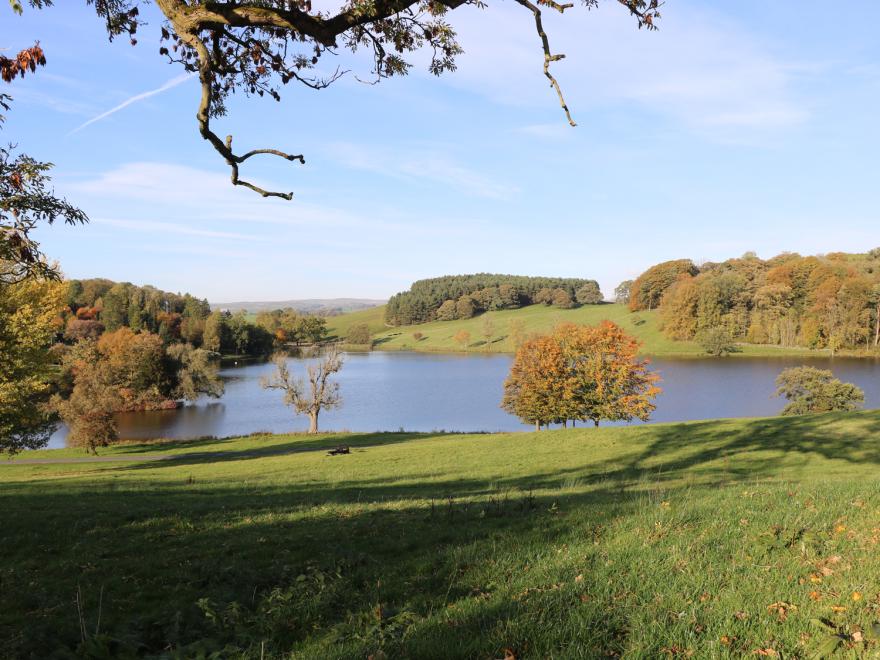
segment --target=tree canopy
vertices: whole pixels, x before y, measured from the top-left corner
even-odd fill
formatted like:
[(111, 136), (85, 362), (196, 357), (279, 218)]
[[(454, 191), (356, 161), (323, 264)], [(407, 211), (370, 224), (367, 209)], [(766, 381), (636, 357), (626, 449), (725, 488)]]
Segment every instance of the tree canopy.
[(837, 350), (842, 348), (872, 350), (880, 349), (880, 249), (860, 254), (836, 253), (813, 256), (784, 253), (765, 261), (751, 254), (719, 263), (706, 263), (698, 268), (688, 260), (669, 262), (651, 268), (634, 282), (630, 305), (632, 309), (659, 308), (663, 330), (670, 338), (682, 340), (698, 339), (721, 328), (731, 339), (753, 343)]
[[(368, 52), (372, 61), (371, 71), (374, 81), (407, 74), (412, 66), (405, 58), (413, 52), (423, 50), (430, 52), (429, 71), (436, 75), (456, 69), (456, 58), (464, 52), (448, 14), (464, 6), (484, 7), (483, 0), (343, 0), (334, 8), (312, 5), (311, 0), (213, 0), (206, 2), (175, 0), (86, 0), (104, 23), (110, 39), (125, 35), (135, 46), (137, 33), (147, 22), (139, 8), (153, 3), (164, 16), (158, 53), (169, 61), (198, 76), (201, 86), (196, 115), (199, 131), (231, 168), (231, 183), (251, 189), (262, 195), (292, 199), (294, 193), (269, 191), (239, 177), (240, 166), (256, 155), (270, 155), (305, 164), (304, 155), (266, 147), (242, 152), (233, 150), (233, 136), (219, 137), (211, 122), (227, 113), (227, 99), (237, 92), (280, 100), (280, 88), (294, 81), (315, 90), (326, 88), (348, 72), (337, 69), (328, 75), (319, 74), (318, 65), (326, 55), (344, 50)], [(571, 126), (575, 125), (559, 85), (550, 70), (550, 65), (566, 56), (552, 51), (541, 13), (545, 8), (562, 13), (575, 5), (551, 0), (516, 0), (533, 23), (543, 56), (543, 70)], [(661, 0), (614, 0), (634, 17), (639, 28), (654, 29), (660, 16)], [(37, 9), (52, 6), (52, 0), (10, 0), (12, 8), (20, 14), (25, 4)], [(596, 8), (601, 0), (582, 0), (586, 9)]]
[(845, 383), (835, 378), (830, 370), (822, 370), (806, 366), (785, 369), (778, 377), (776, 381), (777, 388), (776, 395), (787, 399), (788, 403), (782, 411), (781, 415), (798, 415), (839, 411), (851, 411), (860, 407), (864, 402), (864, 392), (858, 387), (850, 383)]
[(480, 273), (464, 275), (453, 275), (414, 281), (409, 290), (396, 294), (389, 299), (385, 309), (385, 321), (391, 325), (408, 325), (440, 320), (468, 319), (481, 312), (515, 308), (536, 303), (553, 304), (563, 308), (571, 308), (580, 291), (582, 304), (597, 304), (602, 302), (598, 284), (595, 280), (572, 278), (520, 276), (499, 274)]
[(639, 343), (614, 323), (605, 321), (596, 326), (560, 325), (549, 335), (536, 337), (522, 343), (517, 352), (508, 378), (505, 382), (502, 407), (526, 422), (534, 423), (537, 428), (553, 423), (566, 423), (571, 420), (592, 421), (597, 427), (602, 420), (625, 421), (633, 419), (647, 420), (655, 408), (653, 400), (661, 391), (657, 384), (659, 375), (649, 370), (647, 361), (638, 359)]

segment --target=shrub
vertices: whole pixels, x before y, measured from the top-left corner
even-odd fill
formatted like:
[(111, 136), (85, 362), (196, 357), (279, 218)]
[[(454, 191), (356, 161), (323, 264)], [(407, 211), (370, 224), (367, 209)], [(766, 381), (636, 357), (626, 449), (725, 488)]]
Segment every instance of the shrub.
[(783, 370), (776, 380), (777, 389), (776, 396), (785, 397), (789, 402), (782, 411), (781, 415), (797, 415), (838, 411), (851, 411), (860, 407), (864, 402), (864, 391), (850, 383), (845, 383), (835, 378), (830, 370), (821, 370), (811, 367), (803, 366)]
[(697, 341), (707, 354), (718, 357), (724, 356), (739, 350), (730, 331), (725, 328), (713, 328), (701, 332), (697, 337)]
[(367, 324), (361, 323), (352, 326), (347, 333), (346, 340), (349, 344), (363, 345), (370, 344), (372, 340), (370, 329)]

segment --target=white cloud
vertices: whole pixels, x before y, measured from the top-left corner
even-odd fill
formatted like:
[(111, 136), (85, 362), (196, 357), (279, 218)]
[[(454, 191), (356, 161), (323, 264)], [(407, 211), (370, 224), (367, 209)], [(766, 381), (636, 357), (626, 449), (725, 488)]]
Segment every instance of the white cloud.
[[(564, 53), (567, 58), (552, 65), (575, 119), (586, 118), (595, 106), (637, 105), (697, 129), (730, 130), (776, 129), (801, 124), (810, 114), (793, 92), (796, 75), (809, 75), (810, 67), (785, 62), (768, 46), (722, 16), (679, 4), (668, 7), (658, 31), (637, 30), (631, 18), (620, 7), (609, 6), (585, 13), (574, 7), (563, 16), (546, 10), (544, 24), (554, 53)], [(542, 74), (543, 56), (530, 17), (514, 5), (491, 5), (487, 9), (459, 13), (463, 19), (456, 23), (466, 53), (459, 60), (459, 71), (444, 78), (447, 82), (489, 96), (501, 102), (527, 106), (556, 106), (557, 100)], [(486, 39), (486, 34), (504, 35), (504, 39)], [(560, 108), (560, 124), (565, 122)]]

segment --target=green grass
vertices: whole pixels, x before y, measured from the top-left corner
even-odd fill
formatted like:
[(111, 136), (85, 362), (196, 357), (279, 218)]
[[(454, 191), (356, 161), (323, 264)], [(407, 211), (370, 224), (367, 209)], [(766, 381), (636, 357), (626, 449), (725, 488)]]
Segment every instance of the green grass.
[(327, 327), (329, 337), (333, 339), (345, 339), (351, 327), (357, 324), (365, 323), (369, 327), (372, 334), (380, 333), (387, 328), (384, 322), (384, 315), (385, 305), (370, 308), (327, 318)]
[[(5, 550), (0, 570), (0, 656), (17, 658), (82, 657), (142, 656), (288, 658), (502, 658), (508, 648), (518, 658), (679, 657), (745, 657), (769, 649), (785, 658), (804, 658), (839, 640), (870, 657), (879, 650), (866, 631), (880, 616), (880, 412), (494, 435), (373, 434), (340, 436), (269, 436), (160, 445), (128, 445), (101, 453), (109, 457), (176, 453), (176, 458), (157, 463), (29, 464), (0, 465), (0, 516)], [(343, 441), (353, 445), (351, 455), (330, 457), (324, 450)], [(75, 454), (61, 450), (37, 455), (65, 460)], [(825, 619), (845, 640), (810, 619)], [(76, 591), (87, 641), (82, 645)]]
[[(370, 311), (376, 316), (370, 318), (370, 326), (375, 335), (374, 348), (381, 350), (403, 350), (449, 352), (464, 351), (514, 352), (514, 323), (520, 322), (524, 333), (545, 333), (561, 322), (594, 325), (605, 319), (613, 321), (638, 338), (643, 344), (642, 354), (657, 357), (698, 357), (706, 355), (705, 350), (695, 342), (670, 340), (659, 328), (657, 311), (631, 313), (625, 305), (617, 304), (583, 306), (575, 309), (566, 310), (540, 305), (533, 305), (521, 309), (489, 312), (467, 320), (428, 323), (412, 326), (388, 328), (381, 323), (380, 307)], [(761, 356), (809, 355), (826, 354), (826, 351), (812, 351), (805, 349), (743, 344), (735, 355), (756, 357)], [(338, 327), (346, 329), (353, 323), (367, 321), (354, 318), (356, 314), (335, 317)], [(470, 344), (465, 348), (453, 338), (461, 329), (470, 333)], [(495, 328), (488, 346), (483, 333), (485, 319), (489, 319)], [(417, 332), (423, 335), (418, 340), (412, 335)]]

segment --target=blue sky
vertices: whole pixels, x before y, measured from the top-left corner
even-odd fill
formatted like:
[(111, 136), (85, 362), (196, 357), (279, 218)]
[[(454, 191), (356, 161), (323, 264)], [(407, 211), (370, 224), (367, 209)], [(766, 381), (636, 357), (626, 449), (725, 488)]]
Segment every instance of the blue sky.
[[(880, 244), (877, 197), (880, 48), (870, 19), (874, 4), (857, 0), (831, 8), (826, 1), (667, 1), (660, 32), (640, 32), (615, 2), (590, 13), (580, 8), (545, 20), (554, 50), (568, 55), (554, 67), (579, 126), (570, 129), (541, 73), (541, 52), (528, 15), (511, 2), (490, 2), (486, 9), (467, 8), (450, 14), (465, 51), (457, 72), (434, 79), (420, 55), (410, 76), (370, 87), (349, 76), (322, 92), (288, 86), (281, 102), (238, 96), (215, 128), (221, 136), (232, 132), (239, 150), (270, 146), (306, 155), (305, 167), (273, 159), (248, 162), (242, 176), (296, 194), (295, 201), (265, 200), (228, 182), (229, 171), (195, 129), (196, 82), (158, 56), (158, 16), (131, 47), (125, 39), (108, 44), (100, 22), (83, 2), (70, 0), (55, 8), (15, 17), (4, 2), (0, 9), (0, 48), (17, 49), (39, 39), (49, 58), (46, 69), (7, 88), (16, 98), (2, 137), (41, 159), (55, 162), (55, 188), (86, 211), (93, 221), (84, 228), (53, 227), (39, 232), (44, 248), (71, 277), (99, 276), (187, 292), (218, 301), (344, 296), (387, 297), (416, 279), (445, 274), (483, 271), (596, 278), (606, 294), (653, 263), (672, 258), (719, 260), (753, 250), (765, 258), (786, 250), (808, 253), (867, 250)], [(339, 60), (366, 76), (369, 64), (356, 56)]]

